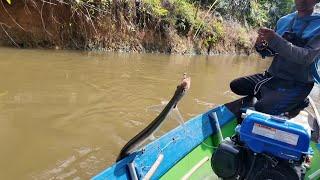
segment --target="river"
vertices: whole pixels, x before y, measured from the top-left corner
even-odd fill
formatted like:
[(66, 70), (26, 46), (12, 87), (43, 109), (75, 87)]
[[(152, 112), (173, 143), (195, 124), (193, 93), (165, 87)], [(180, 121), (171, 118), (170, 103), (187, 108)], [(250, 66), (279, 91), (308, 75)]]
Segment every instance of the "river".
[[(229, 89), (229, 82), (237, 77), (262, 71), (268, 67), (270, 60), (262, 60), (256, 56), (187, 56), (152, 54), (129, 54), (68, 51), (36, 50), (0, 48), (0, 161), (0, 179), (87, 179), (113, 163), (119, 151), (123, 145), (158, 114), (147, 109), (170, 99), (184, 72), (192, 79), (191, 87), (189, 91), (179, 104), (179, 109), (185, 120), (218, 105), (237, 98)], [(175, 120), (169, 122), (163, 129), (169, 129), (178, 125)]]

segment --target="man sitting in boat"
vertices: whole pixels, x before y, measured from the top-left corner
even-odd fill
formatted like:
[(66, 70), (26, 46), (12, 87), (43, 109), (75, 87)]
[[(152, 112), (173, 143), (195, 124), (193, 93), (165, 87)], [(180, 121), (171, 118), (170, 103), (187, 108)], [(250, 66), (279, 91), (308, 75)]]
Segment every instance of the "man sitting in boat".
[(256, 97), (258, 101), (254, 105), (255, 110), (273, 115), (284, 115), (302, 104), (314, 86), (314, 80), (311, 71), (311, 66), (320, 56), (320, 14), (313, 11), (314, 7), (320, 0), (295, 0), (297, 12), (286, 15), (278, 20), (276, 27), (276, 31), (266, 28), (260, 28), (258, 32), (259, 35), (256, 41), (256, 50), (263, 56), (274, 56), (272, 63), (266, 72), (239, 78), (232, 81), (230, 85), (232, 91), (239, 95), (244, 95), (250, 97)]

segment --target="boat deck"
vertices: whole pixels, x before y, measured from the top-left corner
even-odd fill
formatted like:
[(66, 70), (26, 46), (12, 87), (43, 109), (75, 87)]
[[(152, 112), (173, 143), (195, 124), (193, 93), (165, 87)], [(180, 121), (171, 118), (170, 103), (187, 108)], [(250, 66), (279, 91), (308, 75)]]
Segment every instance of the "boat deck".
[[(164, 175), (160, 178), (163, 179), (218, 179), (218, 178), (214, 173), (211, 167), (211, 157), (216, 148), (219, 144), (217, 135), (213, 135), (208, 138), (204, 141), (197, 147), (180, 161)], [(222, 132), (224, 137), (231, 137), (234, 133), (234, 129), (237, 125), (236, 120), (228, 122), (224, 127)]]
[[(208, 138), (197, 147), (194, 150), (181, 160), (172, 168), (165, 174), (160, 178), (163, 180), (180, 179), (187, 180), (185, 179), (192, 180), (196, 180), (200, 179), (209, 180), (214, 180), (219, 179), (214, 173), (211, 167), (211, 157), (219, 143), (217, 140), (218, 139), (217, 135), (213, 135)], [(305, 179), (308, 180), (310, 179), (309, 176), (320, 168), (320, 147), (316, 147), (318, 146), (313, 141), (311, 145), (314, 151), (314, 155), (312, 160), (312, 164), (306, 175)], [(237, 124), (235, 120), (225, 125), (222, 132), (224, 137), (228, 137), (232, 136), (234, 132), (234, 128), (235, 128)], [(317, 177), (316, 180), (320, 180)]]

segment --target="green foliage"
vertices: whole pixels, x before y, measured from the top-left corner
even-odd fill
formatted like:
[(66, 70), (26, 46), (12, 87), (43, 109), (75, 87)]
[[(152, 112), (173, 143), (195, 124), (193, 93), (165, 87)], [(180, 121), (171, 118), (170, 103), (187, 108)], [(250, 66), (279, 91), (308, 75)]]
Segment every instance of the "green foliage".
[(204, 44), (206, 47), (213, 46), (222, 40), (225, 34), (224, 28), (222, 23), (217, 21), (214, 21), (212, 24), (211, 29), (209, 29), (207, 30), (207, 34), (209, 34), (206, 39), (205, 38)]
[(252, 1), (251, 4), (251, 8), (247, 17), (247, 21), (248, 21), (250, 25), (255, 26), (262, 26), (268, 22), (269, 22), (269, 18), (267, 10), (269, 8), (264, 6), (267, 6), (267, 4), (259, 4), (258, 2), (254, 1)]
[(171, 9), (174, 11), (171, 11), (171, 15), (175, 25), (175, 27), (180, 35), (186, 35), (190, 30), (192, 26), (193, 28), (198, 25), (197, 24), (199, 20), (196, 13), (197, 13), (196, 7), (187, 0), (168, 0), (168, 1), (171, 5)]
[(247, 23), (254, 27), (261, 26), (265, 26), (274, 27), (278, 19), (283, 16), (291, 12), (292, 8), (294, 4), (294, 0), (231, 0), (233, 1), (227, 0), (220, 0), (216, 10), (222, 14), (226, 18), (230, 18), (238, 20), (243, 23)]
[[(271, 4), (270, 9), (269, 8), (269, 13), (270, 21), (269, 26), (274, 26), (279, 18), (288, 13), (292, 12), (294, 5), (294, 0), (279, 0)], [(270, 2), (272, 2), (271, 0)]]
[(204, 43), (205, 47), (207, 47), (212, 46), (218, 42), (218, 41), (217, 37), (213, 35), (209, 35), (205, 40)]
[(155, 16), (159, 18), (164, 17), (168, 15), (168, 10), (163, 7), (162, 8), (161, 1), (159, 0), (145, 0), (144, 2), (147, 6), (147, 7), (151, 12), (148, 13), (155, 15), (153, 16)]
[(174, 25), (175, 28), (180, 35), (185, 36), (191, 31), (189, 30), (198, 31), (201, 33), (211, 31), (210, 27), (204, 20), (197, 16), (197, 9), (194, 4), (191, 3), (187, 0), (145, 0), (144, 3), (149, 5), (147, 6), (152, 7), (152, 11), (156, 16), (166, 20), (167, 21), (172, 25)]
[(10, 0), (6, 0), (8, 4), (12, 4), (12, 1)]
[(218, 39), (222, 39), (220, 38), (224, 37), (225, 33), (223, 25), (223, 23), (216, 21), (214, 21), (213, 24), (213, 28), (214, 32), (218, 38)]
[(188, 23), (193, 24), (195, 23), (196, 15), (196, 10), (193, 4), (190, 3), (186, 0), (169, 0), (170, 4), (172, 4), (174, 9), (173, 15), (176, 17), (180, 17), (186, 20)]
[(251, 44), (249, 37), (245, 28), (239, 28), (238, 31), (238, 42), (237, 40), (238, 45), (245, 48), (249, 48)]
[(208, 23), (207, 23), (203, 20), (199, 18), (200, 19), (196, 19), (194, 22), (193, 29), (193, 31), (197, 33), (197, 35), (205, 34), (206, 33), (211, 31), (212, 30)]
[(217, 11), (226, 19), (233, 19), (241, 21), (243, 21), (246, 15), (248, 15), (250, 12), (250, 6), (251, 0), (219, 0), (217, 5), (216, 7), (216, 11)]
[(285, 15), (291, 12), (293, 8), (294, 2), (294, 0), (275, 0), (277, 1), (271, 0), (263, 0), (255, 1), (251, 0), (251, 8), (250, 13), (247, 19), (252, 26), (266, 26), (273, 27), (275, 26), (278, 19), (284, 15)]

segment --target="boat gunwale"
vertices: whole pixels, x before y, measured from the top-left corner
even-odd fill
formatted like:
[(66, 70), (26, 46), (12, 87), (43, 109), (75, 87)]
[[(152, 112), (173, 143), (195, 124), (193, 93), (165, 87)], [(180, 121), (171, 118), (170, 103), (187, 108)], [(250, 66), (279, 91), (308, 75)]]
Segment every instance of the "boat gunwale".
[[(219, 119), (220, 126), (223, 126), (234, 119), (234, 114), (226, 107), (223, 105), (212, 109), (206, 112), (193, 117), (183, 124), (178, 126), (154, 141), (148, 144), (138, 152), (134, 152), (117, 163), (114, 164), (110, 167), (104, 170), (92, 178), (93, 180), (102, 179), (130, 179), (129, 171), (127, 169), (127, 164), (133, 162), (136, 168), (138, 178), (144, 177), (147, 173), (152, 165), (160, 154), (164, 154), (164, 160), (151, 179), (158, 179), (163, 175), (186, 155), (200, 144), (211, 135), (217, 131), (212, 124), (212, 120), (209, 114), (216, 112)], [(180, 151), (173, 151), (169, 148), (174, 148)]]

